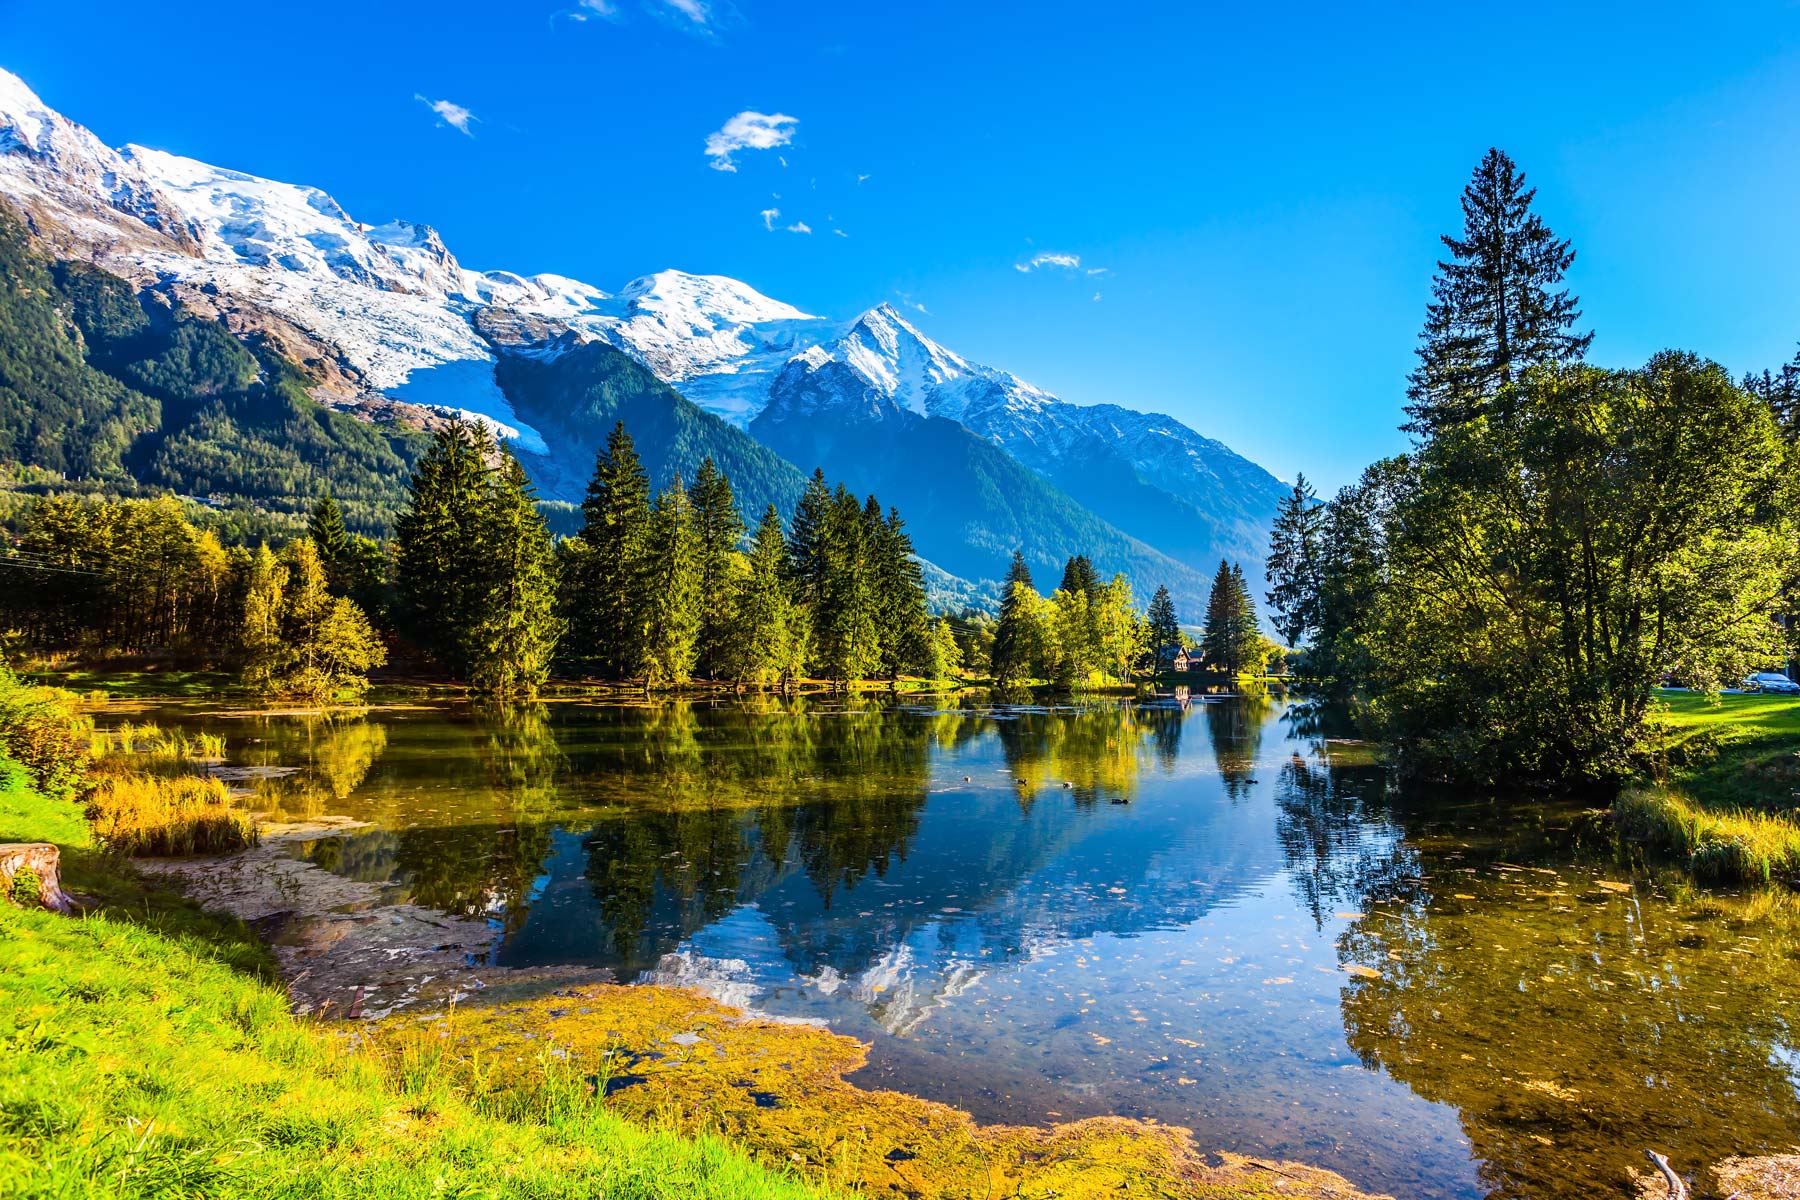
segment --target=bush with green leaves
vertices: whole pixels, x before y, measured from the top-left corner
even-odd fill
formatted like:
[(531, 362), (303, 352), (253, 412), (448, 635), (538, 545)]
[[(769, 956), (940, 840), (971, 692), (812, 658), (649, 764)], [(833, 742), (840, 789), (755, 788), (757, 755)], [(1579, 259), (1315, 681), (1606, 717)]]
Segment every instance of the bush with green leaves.
[(48, 797), (65, 800), (77, 794), (84, 786), (89, 759), (90, 721), (75, 709), (76, 695), (61, 689), (37, 686), (20, 680), (6, 668), (0, 666), (0, 753), (24, 765), (34, 787)]

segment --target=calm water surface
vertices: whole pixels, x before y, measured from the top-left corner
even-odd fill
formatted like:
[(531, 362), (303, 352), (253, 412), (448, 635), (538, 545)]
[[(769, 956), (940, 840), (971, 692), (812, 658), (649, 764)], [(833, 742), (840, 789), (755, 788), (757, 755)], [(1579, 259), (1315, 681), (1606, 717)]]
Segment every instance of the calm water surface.
[(628, 980), (698, 985), (731, 1002), (822, 1021), (874, 1046), (860, 1082), (946, 1100), (991, 1121), (1041, 1122), (1114, 1112), (1191, 1127), (1200, 1145), (1333, 1167), (1361, 1185), (1410, 1197), (1625, 1195), (1625, 1171), (1653, 1146), (1685, 1166), (1800, 1144), (1800, 942), (1789, 919), (1742, 921), (1737, 908), (1669, 898), (1620, 867), (1593, 813), (1399, 794), (1361, 745), (1328, 738), (1303, 710), (1265, 701), (1160, 702), (1046, 711), (810, 703), (401, 707), (337, 720), (181, 710), (155, 716), (225, 733), (231, 762), (303, 768), (262, 785), (267, 803), (290, 815), (351, 814), (373, 827), (310, 847), (317, 864), (446, 911), (484, 914), (505, 930), (496, 958), (503, 965), (596, 964)]

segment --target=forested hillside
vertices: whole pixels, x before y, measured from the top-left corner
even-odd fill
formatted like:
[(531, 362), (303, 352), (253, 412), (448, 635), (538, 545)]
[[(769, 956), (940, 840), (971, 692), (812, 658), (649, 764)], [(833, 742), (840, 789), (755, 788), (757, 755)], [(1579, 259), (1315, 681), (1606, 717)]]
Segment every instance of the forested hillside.
[(405, 480), (428, 439), (422, 432), (360, 421), (312, 402), (300, 372), (264, 345), (242, 342), (217, 322), (135, 293), (127, 282), (83, 263), (52, 263), (35, 251), (17, 220), (0, 210), (0, 464), (31, 466), (62, 477), (63, 487), (131, 494), (154, 488), (203, 498), (214, 504), (299, 518), (322, 493), (337, 495), (352, 526), (372, 531), (386, 528), (405, 494)]
[[(665, 486), (677, 475), (690, 482), (708, 457), (732, 480), (744, 512), (757, 513), (770, 504), (790, 512), (805, 486), (805, 476), (791, 463), (740, 430), (693, 404), (629, 355), (603, 342), (582, 344), (551, 359), (502, 352), (496, 370), (496, 380), (520, 418), (538, 429), (552, 449), (548, 462), (533, 462), (546, 494), (555, 499), (579, 502), (606, 434), (622, 421), (632, 432), (653, 485)], [(857, 478), (858, 487), (866, 491), (872, 486)]]

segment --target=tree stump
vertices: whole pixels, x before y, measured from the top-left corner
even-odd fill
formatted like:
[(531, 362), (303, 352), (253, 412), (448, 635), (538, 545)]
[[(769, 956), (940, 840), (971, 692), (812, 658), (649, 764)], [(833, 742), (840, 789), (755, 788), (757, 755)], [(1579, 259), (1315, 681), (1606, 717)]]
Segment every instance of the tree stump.
[(71, 897), (61, 889), (59, 875), (59, 849), (50, 843), (0, 843), (0, 900), (13, 896), (13, 879), (21, 870), (30, 870), (38, 880), (38, 904), (45, 909), (61, 913), (72, 913), (78, 908)]

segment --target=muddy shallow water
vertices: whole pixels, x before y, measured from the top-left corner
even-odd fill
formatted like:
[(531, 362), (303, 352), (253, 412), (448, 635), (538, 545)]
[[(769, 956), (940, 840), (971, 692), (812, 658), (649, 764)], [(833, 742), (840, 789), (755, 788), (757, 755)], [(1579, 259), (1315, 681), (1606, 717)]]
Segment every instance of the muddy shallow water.
[(1199, 1145), (1326, 1166), (1371, 1189), (1422, 1197), (1625, 1195), (1646, 1147), (1686, 1168), (1800, 1145), (1800, 930), (1782, 913), (1745, 920), (1742, 902), (1670, 897), (1618, 864), (1601, 819), (1573, 807), (1399, 794), (1361, 744), (1328, 738), (1312, 716), (1275, 702), (1165, 700), (1048, 711), (814, 703), (394, 707), (357, 716), (253, 715), (188, 705), (148, 715), (224, 734), (232, 766), (301, 768), (293, 773), (245, 772), (239, 783), (283, 820), (344, 816), (368, 825), (296, 840), (281, 852), (354, 883), (364, 901), (485, 921), (493, 937), (469, 942), (490, 967), (604, 971), (622, 980), (696, 985), (730, 1003), (821, 1022), (873, 1045), (859, 1080), (953, 1103), (983, 1120), (1035, 1123), (1111, 1113), (1191, 1127)]

